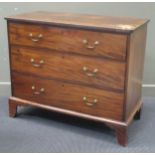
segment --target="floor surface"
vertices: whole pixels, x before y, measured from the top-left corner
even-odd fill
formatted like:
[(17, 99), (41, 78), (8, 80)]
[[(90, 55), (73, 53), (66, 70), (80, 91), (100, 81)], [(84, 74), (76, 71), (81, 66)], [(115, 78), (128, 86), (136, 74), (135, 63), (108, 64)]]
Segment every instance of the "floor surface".
[(69, 117), (65, 115), (59, 114), (44, 110), (29, 107), (25, 108), (18, 108), (18, 116), (15, 118), (8, 118), (8, 111), (7, 98), (1, 98), (0, 101), (0, 152), (38, 152), (36, 153), (45, 152), (73, 152), (80, 153), (85, 152), (89, 153), (102, 152), (155, 152), (155, 98), (145, 97), (141, 120), (139, 121), (134, 121), (131, 125), (129, 129), (129, 141), (127, 147), (123, 147), (117, 144), (115, 134), (114, 132), (102, 124), (84, 120), (74, 117)]

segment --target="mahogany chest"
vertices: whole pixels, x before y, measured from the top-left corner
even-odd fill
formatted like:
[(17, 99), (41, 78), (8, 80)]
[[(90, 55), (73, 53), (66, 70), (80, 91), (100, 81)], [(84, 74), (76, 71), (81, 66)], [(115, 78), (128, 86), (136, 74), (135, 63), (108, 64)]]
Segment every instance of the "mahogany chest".
[(142, 80), (147, 27), (148, 19), (140, 19), (120, 17), (109, 17), (89, 15), (64, 13), (34, 12), (7, 17), (9, 47), (10, 59), (11, 77), (12, 95), (9, 100), (9, 113), (11, 117), (15, 117), (17, 110), (17, 106), (21, 106), (29, 105), (83, 118), (102, 122), (116, 131), (118, 143), (124, 146), (127, 144), (127, 128), (134, 118), (140, 118), (140, 114), (142, 106), (141, 91)]

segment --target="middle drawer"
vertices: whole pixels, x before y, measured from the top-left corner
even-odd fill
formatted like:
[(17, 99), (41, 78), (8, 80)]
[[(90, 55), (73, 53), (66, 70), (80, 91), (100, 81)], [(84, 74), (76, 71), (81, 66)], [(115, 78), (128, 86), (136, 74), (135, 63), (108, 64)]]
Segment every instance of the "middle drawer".
[(63, 80), (70, 82), (81, 84), (89, 85), (94, 87), (98, 87), (102, 89), (111, 89), (121, 91), (125, 90), (124, 89), (124, 84), (125, 66), (125, 62), (121, 62), (105, 59), (94, 58), (78, 56), (61, 53), (45, 50), (46, 51), (41, 50), (37, 50), (30, 48), (12, 46), (11, 49), (11, 55), (12, 69), (15, 71), (34, 75), (46, 78), (51, 78)]

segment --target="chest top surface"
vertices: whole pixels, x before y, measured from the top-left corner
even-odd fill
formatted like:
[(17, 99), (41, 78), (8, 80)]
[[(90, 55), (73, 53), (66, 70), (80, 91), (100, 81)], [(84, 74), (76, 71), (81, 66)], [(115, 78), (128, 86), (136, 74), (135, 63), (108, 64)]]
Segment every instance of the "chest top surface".
[(79, 27), (92, 28), (114, 31), (119, 32), (129, 33), (133, 31), (139, 27), (143, 25), (149, 21), (148, 19), (140, 19), (129, 17), (113, 17), (107, 16), (91, 15), (85, 14), (65, 13), (56, 13), (52, 12), (36, 11), (38, 12), (26, 13), (6, 17), (7, 20), (17, 21), (30, 22), (44, 24), (58, 25), (67, 26)]

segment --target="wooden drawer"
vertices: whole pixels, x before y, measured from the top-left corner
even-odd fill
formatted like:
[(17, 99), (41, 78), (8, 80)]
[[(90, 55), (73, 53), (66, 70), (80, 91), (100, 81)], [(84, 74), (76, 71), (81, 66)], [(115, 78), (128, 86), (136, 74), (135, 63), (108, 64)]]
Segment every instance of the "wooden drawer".
[(28, 100), (33, 101), (47, 105), (49, 105), (71, 110), (84, 113), (102, 117), (104, 117), (112, 119), (120, 120), (122, 119), (123, 103), (124, 94), (122, 93), (117, 93), (110, 91), (106, 91), (88, 87), (77, 85), (69, 84), (54, 80), (44, 80), (40, 78), (35, 78), (32, 76), (25, 76), (17, 73), (13, 73), (12, 77), (13, 83), (13, 96)]
[(89, 85), (91, 86), (98, 87), (102, 89), (107, 89), (119, 91), (123, 91), (124, 89), (125, 67), (125, 63), (123, 62), (119, 62), (111, 60), (92, 58), (87, 57), (77, 56), (61, 53), (48, 51), (46, 50), (37, 50), (30, 48), (16, 47), (12, 47), (11, 49), (12, 57), (11, 55), (12, 69), (15, 71), (31, 74), (46, 78), (53, 78), (65, 80), (76, 83)]
[(25, 24), (14, 23), (10, 23), (9, 26), (9, 31), (10, 43), (16, 45), (22, 45), (35, 47), (52, 49), (65, 52), (74, 53), (92, 56), (105, 57), (113, 59), (121, 60), (125, 60), (126, 56), (126, 48), (127, 36), (122, 34), (117, 34), (98, 32), (85, 30), (81, 30), (70, 28), (71, 29), (57, 27)]

